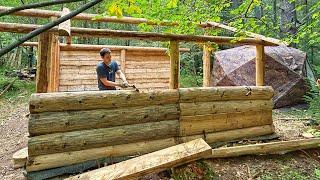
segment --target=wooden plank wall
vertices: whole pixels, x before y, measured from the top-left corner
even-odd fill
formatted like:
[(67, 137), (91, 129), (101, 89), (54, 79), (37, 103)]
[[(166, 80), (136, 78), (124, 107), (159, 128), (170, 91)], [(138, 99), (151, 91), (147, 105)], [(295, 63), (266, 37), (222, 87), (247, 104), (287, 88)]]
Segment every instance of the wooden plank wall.
[[(163, 51), (145, 51), (141, 50), (137, 51), (131, 49), (127, 50), (115, 49), (116, 50), (112, 50), (112, 59), (117, 61), (128, 80), (129, 84), (133, 84), (140, 89), (167, 89), (169, 86), (169, 67), (170, 63), (169, 56)], [(98, 90), (97, 85), (96, 64), (101, 61), (99, 51), (91, 50), (93, 51), (85, 51), (73, 50), (63, 51), (60, 51), (60, 67), (59, 92), (82, 91)]]
[(91, 160), (108, 157), (132, 156), (151, 152), (177, 144), (199, 138), (203, 138), (208, 143), (245, 138), (269, 134), (274, 132), (272, 121), (272, 105), (273, 89), (269, 87), (251, 87), (219, 87), (152, 90), (143, 92), (129, 91), (117, 91), (61, 92), (32, 94), (29, 106), (30, 113), (28, 128), (30, 134), (28, 144), (28, 156), (27, 172), (36, 171), (75, 164)]

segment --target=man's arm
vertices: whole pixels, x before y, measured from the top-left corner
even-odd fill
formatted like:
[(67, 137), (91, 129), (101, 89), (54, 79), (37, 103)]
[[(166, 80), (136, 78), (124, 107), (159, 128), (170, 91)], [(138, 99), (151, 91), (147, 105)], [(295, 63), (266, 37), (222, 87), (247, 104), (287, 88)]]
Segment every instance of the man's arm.
[(117, 86), (122, 87), (122, 84), (107, 80), (107, 78), (103, 77), (99, 79), (101, 80), (100, 81), (106, 86), (110, 86), (114, 87)]
[(125, 76), (119, 68), (116, 72), (120, 78), (123, 82), (123, 83), (128, 85), (128, 83)]

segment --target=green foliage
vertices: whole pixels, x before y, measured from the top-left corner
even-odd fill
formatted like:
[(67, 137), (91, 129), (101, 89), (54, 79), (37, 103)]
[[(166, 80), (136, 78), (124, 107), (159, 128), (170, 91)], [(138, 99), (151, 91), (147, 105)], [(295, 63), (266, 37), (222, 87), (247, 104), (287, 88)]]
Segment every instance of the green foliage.
[(10, 101), (15, 101), (20, 99), (25, 100), (29, 98), (31, 94), (35, 92), (35, 83), (31, 81), (23, 80), (19, 80), (15, 78), (17, 77), (7, 77), (5, 74), (6, 71), (9, 71), (2, 68), (0, 68), (0, 91), (2, 92), (4, 88), (8, 86), (10, 83), (14, 81), (14, 82), (12, 85), (5, 94), (0, 97), (1, 100), (3, 98)]
[(211, 166), (207, 162), (203, 161), (197, 161), (196, 163), (189, 165), (191, 166), (183, 167), (178, 169), (173, 173), (172, 178), (175, 180), (187, 180), (196, 179), (213, 180), (218, 179), (218, 178)]
[(314, 82), (312, 82), (310, 83), (312, 87), (311, 86), (311, 91), (307, 93), (306, 97), (305, 95), (305, 99), (309, 104), (309, 108), (307, 112), (307, 113), (315, 119), (320, 122), (320, 94), (319, 87), (316, 86)]
[(284, 166), (282, 169), (275, 173), (268, 172), (263, 175), (262, 175), (261, 179), (264, 180), (309, 180), (311, 178), (313, 179), (313, 177), (307, 177), (301, 172), (300, 173), (299, 169), (294, 169), (290, 167)]

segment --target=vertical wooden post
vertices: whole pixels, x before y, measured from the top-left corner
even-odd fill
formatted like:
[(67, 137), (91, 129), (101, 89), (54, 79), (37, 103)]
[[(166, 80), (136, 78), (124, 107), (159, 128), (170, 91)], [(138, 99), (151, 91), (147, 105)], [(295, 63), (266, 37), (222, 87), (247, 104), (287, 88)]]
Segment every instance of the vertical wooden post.
[(126, 65), (126, 50), (125, 49), (121, 49), (120, 56), (121, 70), (124, 74), (125, 73)]
[(169, 88), (171, 89), (175, 89), (179, 88), (180, 69), (180, 57), (179, 46), (179, 42), (177, 41), (170, 41), (170, 73)]
[(265, 59), (264, 46), (262, 45), (256, 45), (256, 86), (262, 86), (264, 85), (265, 69)]
[(204, 45), (203, 48), (203, 87), (210, 87), (211, 83), (211, 53), (209, 48), (208, 45)]
[(48, 32), (45, 32), (39, 35), (38, 48), (37, 68), (36, 79), (36, 92), (39, 93), (43, 93), (47, 92), (48, 82), (49, 76), (48, 78), (47, 67), (49, 51), (49, 44), (48, 44), (50, 37), (49, 39), (50, 36)]

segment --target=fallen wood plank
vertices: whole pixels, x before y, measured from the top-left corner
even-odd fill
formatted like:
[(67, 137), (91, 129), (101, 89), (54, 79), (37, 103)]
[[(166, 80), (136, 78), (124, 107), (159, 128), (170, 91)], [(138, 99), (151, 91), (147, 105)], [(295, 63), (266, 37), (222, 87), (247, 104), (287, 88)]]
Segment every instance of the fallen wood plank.
[(223, 148), (215, 149), (212, 150), (212, 154), (206, 158), (222, 158), (239, 156), (246, 155), (250, 155), (271, 154), (279, 154), (298, 150), (314, 148), (319, 148), (320, 142), (320, 138), (312, 138), (314, 139), (309, 139), (293, 140), (289, 141), (275, 142), (259, 144), (248, 145), (232, 147)]
[(147, 174), (159, 172), (168, 168), (174, 167), (196, 160), (200, 159), (211, 154), (211, 147), (202, 139), (197, 139), (192, 141), (171, 147), (158, 151), (135, 158), (112, 165), (105, 167), (92, 171), (75, 176), (68, 178), (69, 180), (76, 179), (135, 179)]
[(28, 148), (26, 147), (22, 149), (21, 149), (14, 153), (12, 157), (13, 159), (14, 168), (17, 169), (15, 168), (20, 168), (25, 166), (27, 161), (28, 153)]

